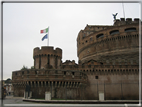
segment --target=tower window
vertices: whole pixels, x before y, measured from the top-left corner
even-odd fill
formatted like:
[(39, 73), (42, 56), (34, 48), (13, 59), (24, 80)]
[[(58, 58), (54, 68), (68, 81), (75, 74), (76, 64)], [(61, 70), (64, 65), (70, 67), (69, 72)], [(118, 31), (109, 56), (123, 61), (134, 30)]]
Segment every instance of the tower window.
[(104, 37), (104, 34), (100, 34), (95, 37), (100, 38)]
[(124, 30), (126, 31), (124, 32), (126, 32), (136, 31), (136, 28), (128, 28)]
[(110, 35), (117, 34), (119, 33), (119, 30), (114, 30), (110, 32)]

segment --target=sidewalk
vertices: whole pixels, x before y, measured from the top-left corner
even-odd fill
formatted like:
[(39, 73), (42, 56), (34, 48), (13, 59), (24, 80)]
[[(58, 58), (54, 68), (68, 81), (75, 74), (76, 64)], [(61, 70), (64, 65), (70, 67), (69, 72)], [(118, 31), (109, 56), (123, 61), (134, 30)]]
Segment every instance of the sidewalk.
[(11, 95), (12, 96), (7, 96), (4, 98), (9, 99), (23, 99), (25, 97), (14, 97)]
[(30, 102), (45, 103), (60, 104), (139, 104), (139, 100), (106, 100), (102, 101), (96, 100), (50, 100), (36, 99), (25, 99), (24, 97), (20, 97), (6, 96), (6, 99), (22, 99), (23, 101)]
[(46, 100), (32, 99), (23, 99), (23, 101), (32, 102), (47, 103), (61, 104), (59, 103), (63, 104), (139, 104), (139, 100), (106, 100), (102, 101), (96, 100)]

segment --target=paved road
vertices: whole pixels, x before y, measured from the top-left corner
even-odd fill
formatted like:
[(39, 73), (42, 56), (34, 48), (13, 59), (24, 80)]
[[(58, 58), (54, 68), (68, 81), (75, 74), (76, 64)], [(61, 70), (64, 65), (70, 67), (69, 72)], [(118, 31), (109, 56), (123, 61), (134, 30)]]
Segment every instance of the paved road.
[[(19, 97), (12, 97), (9, 96), (7, 97), (3, 100), (2, 101), (4, 105), (2, 106), (1, 104), (1, 107), (130, 107), (130, 105), (124, 104), (126, 105), (122, 104), (119, 105), (115, 104), (51, 104), (41, 103), (31, 102), (27, 102), (23, 101), (23, 98)], [(136, 105), (132, 106), (135, 107), (136, 107)]]

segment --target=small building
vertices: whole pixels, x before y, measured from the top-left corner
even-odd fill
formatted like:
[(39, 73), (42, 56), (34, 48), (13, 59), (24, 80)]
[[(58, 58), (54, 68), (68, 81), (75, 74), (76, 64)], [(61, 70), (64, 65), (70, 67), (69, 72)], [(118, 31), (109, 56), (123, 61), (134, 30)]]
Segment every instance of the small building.
[(12, 81), (9, 77), (7, 80), (4, 80), (4, 86), (6, 89), (6, 96), (13, 95), (13, 88), (11, 80)]

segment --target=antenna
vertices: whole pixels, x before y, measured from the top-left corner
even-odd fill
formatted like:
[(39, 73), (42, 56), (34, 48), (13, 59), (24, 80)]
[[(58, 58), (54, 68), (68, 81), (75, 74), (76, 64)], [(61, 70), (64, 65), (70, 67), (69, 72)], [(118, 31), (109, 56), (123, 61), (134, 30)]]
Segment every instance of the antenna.
[(125, 14), (124, 7), (123, 0), (122, 1), (123, 13), (125, 19)]

